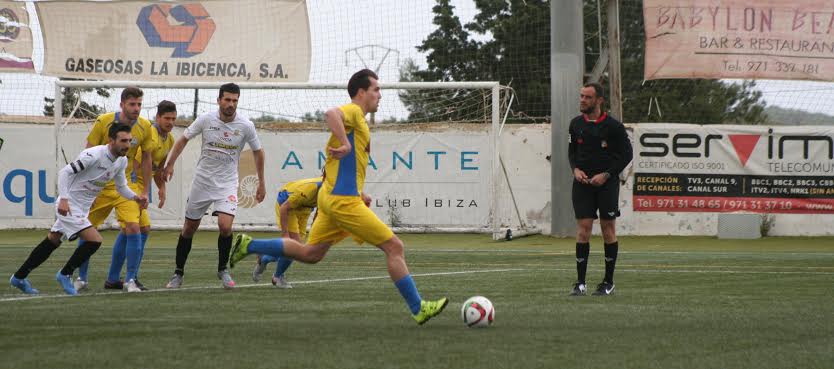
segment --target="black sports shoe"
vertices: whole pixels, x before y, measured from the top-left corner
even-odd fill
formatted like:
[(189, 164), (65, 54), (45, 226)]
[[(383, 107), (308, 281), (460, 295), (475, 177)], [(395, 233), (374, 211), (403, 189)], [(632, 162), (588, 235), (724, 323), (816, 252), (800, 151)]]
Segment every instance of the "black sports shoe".
[(114, 281), (106, 280), (104, 284), (104, 288), (107, 289), (111, 289), (122, 290), (124, 285), (123, 281), (119, 280), (118, 281)]
[(148, 287), (147, 289), (143, 284), (142, 285), (138, 279), (135, 279), (134, 282), (138, 288), (142, 291), (148, 291)]
[(578, 282), (574, 284), (572, 291), (570, 294), (572, 296), (582, 296), (586, 295), (586, 285), (583, 283)]
[(605, 296), (610, 295), (613, 293), (615, 286), (613, 283), (609, 283), (605, 281), (604, 281), (598, 285), (596, 291), (593, 292), (592, 295), (599, 296)]

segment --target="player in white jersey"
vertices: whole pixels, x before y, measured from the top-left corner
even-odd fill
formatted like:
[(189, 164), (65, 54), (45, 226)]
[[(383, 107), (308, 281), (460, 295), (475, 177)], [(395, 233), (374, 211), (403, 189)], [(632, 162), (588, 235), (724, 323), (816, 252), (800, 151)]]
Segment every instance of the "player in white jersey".
[(204, 214), (209, 207), (213, 207), (212, 215), (217, 216), (220, 234), (218, 238), (218, 270), (217, 275), (225, 288), (232, 288), (236, 285), (227, 268), (232, 240), (232, 226), (237, 207), (238, 173), (239, 156), (245, 144), (248, 144), (254, 155), (258, 179), (256, 198), (259, 204), (265, 198), (264, 165), (265, 157), (253, 123), (248, 119), (236, 113), (240, 90), (236, 84), (228, 83), (220, 87), (218, 101), (219, 111), (207, 113), (200, 116), (190, 125), (174, 145), (163, 173), (163, 177), (167, 182), (171, 179), (175, 162), (189, 141), (199, 135), (202, 139), (201, 153), (199, 157), (186, 208), (184, 225), (178, 241), (176, 253), (176, 269), (166, 288), (178, 288), (182, 285), (186, 260), (191, 249), (193, 235), (197, 230)]
[(130, 147), (132, 138), (130, 125), (114, 124), (109, 129), (109, 144), (89, 148), (81, 152), (77, 159), (60, 170), (58, 176), (58, 188), (59, 196), (56, 202), (56, 213), (57, 219), (46, 238), (36, 247), (18, 270), (10, 279), (10, 284), (27, 294), (39, 294), (38, 290), (32, 287), (27, 278), (28, 274), (42, 263), (66, 240), (73, 240), (79, 237), (86, 242), (77, 248), (64, 266), (56, 275), (56, 279), (67, 294), (77, 295), (71, 279), (74, 270), (96, 252), (102, 241), (102, 237), (89, 221), (88, 216), (92, 204), (102, 189), (109, 181), (114, 180), (117, 190), (121, 196), (136, 201), (143, 208), (147, 206), (147, 196), (137, 195), (129, 188), (125, 174), (127, 163), (126, 155)]

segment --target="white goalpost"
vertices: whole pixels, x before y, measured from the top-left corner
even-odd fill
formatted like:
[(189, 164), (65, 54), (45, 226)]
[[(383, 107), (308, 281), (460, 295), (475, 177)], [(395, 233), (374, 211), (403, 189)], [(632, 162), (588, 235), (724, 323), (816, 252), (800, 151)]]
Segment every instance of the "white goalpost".
[[(526, 223), (518, 209), (512, 189), (512, 178), (508, 175), (500, 153), (501, 134), (513, 96), (497, 82), (396, 82), (380, 83), (383, 95), (379, 111), (368, 118), (372, 133), (372, 150), (366, 187), (375, 200), (371, 208), (398, 233), (490, 233), (495, 240), (513, 238), (542, 231)], [(281, 183), (319, 175), (323, 156), (320, 152), (328, 134), (324, 125), (304, 124), (316, 119), (328, 108), (348, 102), (345, 83), (243, 83), (238, 83), (242, 91), (238, 110), (255, 122), (267, 156), (267, 199), (261, 204), (248, 209), (240, 209), (235, 221), (237, 229), (270, 231), (276, 229), (273, 210), (274, 196)], [(66, 107), (62, 98), (68, 89), (76, 89), (78, 99), (67, 116), (75, 116), (82, 99), (108, 111), (118, 111), (118, 92), (107, 99), (85, 91), (93, 88), (116, 89), (132, 86), (145, 90), (142, 115), (152, 120), (156, 104), (163, 99), (174, 101), (189, 118), (180, 125), (189, 124), (192, 114), (215, 110), (214, 97), (221, 83), (201, 82), (61, 81), (54, 84), (54, 153), (56, 172), (81, 149), (92, 122), (64, 117)], [(154, 229), (181, 229), (183, 211), (200, 144), (190, 143), (175, 169), (175, 179), (169, 185), (166, 209), (149, 208)], [(241, 156), (240, 180), (244, 184), (244, 160), (248, 157), (244, 151)], [(239, 199), (251, 190), (243, 187), (239, 191)], [(214, 226), (210, 216), (202, 222), (208, 227)]]

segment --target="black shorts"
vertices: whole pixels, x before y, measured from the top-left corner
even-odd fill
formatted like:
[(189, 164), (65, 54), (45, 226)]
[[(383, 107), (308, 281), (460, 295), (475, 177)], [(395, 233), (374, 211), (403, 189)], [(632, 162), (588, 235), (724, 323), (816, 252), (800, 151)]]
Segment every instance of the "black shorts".
[[(604, 185), (597, 187), (587, 184), (583, 184), (575, 180), (573, 181), (572, 194), (572, 201), (576, 219), (585, 219), (589, 218), (596, 219), (599, 217), (603, 219), (614, 219), (620, 216), (620, 212), (618, 207), (619, 197), (619, 180), (615, 177), (611, 177)], [(599, 216), (596, 212), (599, 211)]]

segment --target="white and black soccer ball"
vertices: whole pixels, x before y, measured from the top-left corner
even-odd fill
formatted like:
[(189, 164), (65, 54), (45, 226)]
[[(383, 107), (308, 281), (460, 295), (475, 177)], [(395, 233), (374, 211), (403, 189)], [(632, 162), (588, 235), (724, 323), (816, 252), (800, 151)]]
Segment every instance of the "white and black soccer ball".
[(495, 312), (493, 305), (490, 300), (482, 296), (475, 296), (466, 300), (463, 305), (461, 311), (461, 315), (464, 323), (469, 327), (487, 327), (493, 324)]

